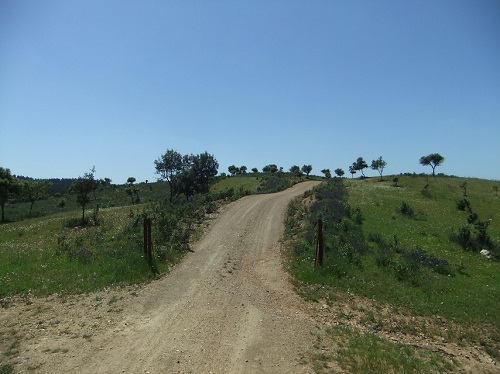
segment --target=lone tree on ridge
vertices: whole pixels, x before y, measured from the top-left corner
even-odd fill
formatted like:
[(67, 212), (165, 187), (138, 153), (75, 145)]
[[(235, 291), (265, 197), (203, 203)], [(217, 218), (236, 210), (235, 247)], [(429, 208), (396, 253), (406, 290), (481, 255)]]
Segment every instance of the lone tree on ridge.
[(309, 175), (312, 170), (312, 165), (303, 165), (301, 169), (302, 173), (306, 174), (306, 176), (310, 176)]
[(432, 174), (434, 177), (435, 173), (435, 168), (440, 165), (441, 165), (444, 160), (445, 160), (443, 156), (442, 156), (438, 153), (433, 153), (426, 156), (422, 156), (419, 161), (421, 165), (426, 166), (430, 165), (432, 168)]

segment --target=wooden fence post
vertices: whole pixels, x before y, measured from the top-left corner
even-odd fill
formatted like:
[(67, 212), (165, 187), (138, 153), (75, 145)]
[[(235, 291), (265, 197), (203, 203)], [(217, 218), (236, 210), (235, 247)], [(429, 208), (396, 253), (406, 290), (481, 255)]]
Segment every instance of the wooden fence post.
[(151, 263), (152, 259), (152, 245), (151, 226), (152, 222), (150, 218), (146, 218), (145, 220), (144, 218), (144, 253), (146, 260), (147, 258), (148, 263)]
[(323, 246), (323, 240), (322, 225), (322, 221), (320, 218), (317, 223), (318, 225), (318, 229), (316, 247), (315, 262), (314, 266), (316, 268), (323, 265), (323, 251), (324, 253)]

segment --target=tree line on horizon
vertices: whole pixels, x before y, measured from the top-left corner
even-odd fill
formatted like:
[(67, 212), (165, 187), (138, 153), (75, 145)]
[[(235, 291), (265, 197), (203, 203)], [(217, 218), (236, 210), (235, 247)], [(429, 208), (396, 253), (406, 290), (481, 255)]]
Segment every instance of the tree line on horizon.
[[(387, 164), (387, 163), (381, 156), (377, 159), (371, 161), (370, 167), (363, 157), (358, 157), (356, 161), (348, 167), (349, 172), (352, 178), (358, 171), (362, 173), (361, 178), (366, 178), (363, 170), (369, 167), (379, 173), (381, 180), (383, 179), (383, 172)], [(443, 163), (444, 159), (445, 158), (438, 153), (432, 153), (428, 155), (423, 156), (419, 159), (419, 163), (424, 166), (432, 166), (432, 175), (435, 175), (435, 168)], [(288, 170), (292, 174), (299, 177), (303, 175), (309, 176), (312, 170), (312, 165), (304, 165), (301, 167), (294, 165)], [(234, 165), (228, 166), (228, 171), (232, 177), (241, 174), (246, 174), (248, 169), (246, 166), (238, 167)], [(270, 164), (262, 167), (262, 172), (267, 173), (280, 173), (284, 172), (284, 167), (279, 167), (275, 164)], [(342, 177), (346, 174), (342, 168), (338, 168), (333, 171), (337, 177)], [(327, 179), (331, 178), (332, 176), (330, 169), (322, 169), (321, 171)], [(258, 173), (258, 169), (254, 167), (252, 170), (253, 173)]]
[[(95, 179), (95, 167), (75, 179), (45, 179), (37, 180), (32, 178), (12, 175), (9, 168), (0, 167), (0, 194), (1, 222), (5, 222), (5, 216), (4, 209), (7, 202), (14, 199), (30, 202), (30, 215), (36, 201), (54, 194), (63, 193), (63, 189), (76, 196), (76, 201), (82, 208), (82, 222), (85, 222), (85, 208), (90, 201), (90, 194), (94, 195), (99, 187), (109, 187), (113, 184), (111, 178)], [(210, 182), (218, 173), (219, 164), (214, 156), (205, 151), (200, 154), (183, 155), (172, 149), (169, 149), (154, 162), (155, 173), (159, 175), (158, 179), (168, 182), (170, 192), (169, 201), (172, 202), (174, 195), (183, 195), (188, 199), (196, 194), (208, 192)], [(433, 175), (435, 175), (435, 168), (443, 163), (444, 157), (437, 153), (433, 153), (419, 158), (419, 163), (424, 166), (431, 166)], [(128, 177), (126, 184), (126, 192), (130, 197), (132, 203), (140, 201), (138, 187), (134, 184), (137, 180), (133, 177)], [(362, 174), (361, 178), (366, 178), (363, 171), (370, 166), (361, 156), (348, 168), (352, 178), (358, 171)], [(303, 175), (309, 176), (312, 170), (312, 165), (294, 165), (288, 171), (297, 178)], [(370, 167), (378, 172), (382, 181), (383, 173), (387, 163), (381, 156), (377, 159), (372, 161)], [(285, 172), (283, 167), (279, 167), (275, 164), (268, 164), (262, 168), (262, 172), (272, 174)], [(231, 175), (246, 174), (247, 170), (246, 166), (237, 167), (233, 164), (227, 169)], [(345, 173), (343, 169), (338, 168), (334, 170), (335, 176), (342, 177)], [(320, 170), (327, 179), (333, 177), (329, 169)], [(252, 173), (258, 173), (258, 168), (252, 168)], [(54, 190), (54, 185), (59, 186)]]

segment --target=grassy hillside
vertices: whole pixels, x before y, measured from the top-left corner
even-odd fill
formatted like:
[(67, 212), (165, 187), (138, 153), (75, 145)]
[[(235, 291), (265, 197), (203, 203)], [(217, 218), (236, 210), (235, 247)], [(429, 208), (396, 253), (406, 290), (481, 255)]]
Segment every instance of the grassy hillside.
[(239, 175), (232, 177), (227, 177), (220, 180), (211, 187), (211, 192), (221, 192), (232, 189), (236, 192), (239, 191), (248, 191), (252, 193), (255, 193), (262, 180), (262, 176), (253, 174), (249, 175)]
[[(55, 195), (35, 202), (31, 217), (38, 217), (60, 213), (66, 213), (81, 209), (76, 200), (76, 196), (66, 192), (61, 194), (59, 193)], [(126, 185), (113, 185), (108, 187), (101, 187), (96, 191), (95, 198), (91, 193), (91, 201), (87, 207), (92, 210), (97, 204), (101, 208), (117, 207), (131, 205), (131, 198), (126, 192)], [(161, 201), (168, 197), (168, 186), (166, 182), (155, 182), (153, 183), (140, 183), (135, 186), (139, 188), (139, 196), (142, 203), (156, 201)], [(5, 216), (8, 221), (18, 221), (22, 219), (28, 218), (30, 206), (30, 202), (13, 203), (6, 204), (5, 211)]]
[[(452, 240), (463, 226), (470, 227), (471, 235), (475, 235), (474, 226), (467, 223), (468, 213), (457, 209), (457, 202), (463, 198), (462, 182), (467, 182), (467, 192), (471, 207), (480, 219), (488, 222), (487, 234), (492, 244), (489, 249), (499, 256), (500, 232), (500, 200), (492, 189), (494, 182), (481, 180), (440, 177), (399, 177), (398, 187), (391, 181), (380, 182), (375, 179), (365, 180), (344, 180), (343, 187), (336, 190), (322, 192), (316, 195), (324, 205), (314, 206), (314, 211), (307, 213), (309, 222), (296, 249), (295, 274), (300, 280), (327, 284), (404, 307), (410, 307), (414, 313), (426, 315), (437, 314), (463, 322), (486, 321), (500, 326), (500, 316), (497, 312), (500, 298), (500, 261), (488, 259), (478, 253), (479, 249), (463, 249), (458, 242)], [(315, 271), (311, 265), (314, 256), (315, 240), (314, 226), (318, 217), (323, 217), (325, 224), (325, 248), (326, 266), (320, 271)]]
[[(331, 328), (329, 342), (345, 339), (345, 344), (353, 349), (350, 355), (346, 355), (344, 368), (356, 372), (372, 372), (374, 361), (379, 365), (379, 372), (433, 372), (454, 371), (448, 359), (433, 367), (415, 369), (415, 362), (421, 359), (422, 349), (391, 363), (388, 357), (382, 357), (387, 349), (403, 350), (372, 332), (379, 331), (392, 336), (405, 336), (416, 341), (422, 336), (427, 336), (460, 345), (472, 344), (481, 347), (495, 360), (500, 360), (500, 260), (500, 197), (496, 196), (495, 182), (482, 180), (445, 177), (399, 176), (397, 184), (391, 179), (381, 182), (376, 179), (346, 179), (321, 185), (313, 193), (293, 202), (289, 208), (287, 223), (288, 250), (290, 270), (297, 281), (297, 289), (306, 298), (340, 308), (347, 304), (347, 311), (338, 312), (336, 318), (339, 328)], [(323, 266), (315, 269), (314, 263), (317, 233), (317, 222), (320, 217), (323, 221), (324, 244), (325, 250)], [(456, 240), (464, 228), (469, 229), (470, 237), (467, 246)], [(478, 252), (486, 247), (496, 256), (490, 260)], [(479, 240), (478, 227), (487, 225), (485, 240)], [(464, 198), (475, 216), (471, 221), (471, 213), (463, 209)], [(341, 362), (340, 349), (336, 358), (321, 356), (326, 360)], [(370, 364), (361, 369), (357, 365), (363, 360)], [(353, 324), (364, 329), (363, 333), (351, 328)], [(354, 353), (359, 359), (349, 360)]]
[[(481, 219), (490, 222), (487, 232), (493, 243), (500, 244), (500, 200), (492, 190), (493, 182), (483, 180), (439, 177), (434, 178), (416, 177), (400, 177), (399, 187), (393, 187), (393, 182), (361, 181), (350, 181), (346, 183), (349, 204), (360, 208), (363, 220), (362, 226), (365, 239), (376, 238), (378, 234), (385, 243), (397, 243), (397, 247), (409, 250), (420, 249), (429, 256), (448, 261), (449, 269), (443, 269), (444, 275), (434, 271), (422, 271), (409, 286), (404, 282), (393, 282), (394, 275), (374, 263), (380, 253), (380, 248), (374, 244), (373, 263), (367, 259), (362, 282), (357, 282), (356, 289), (364, 295), (369, 296), (376, 292), (383, 300), (396, 302), (403, 306), (411, 305), (417, 313), (430, 314), (439, 314), (462, 321), (478, 322), (484, 320), (500, 326), (500, 315), (496, 312), (500, 298), (500, 263), (486, 258), (471, 250), (465, 250), (458, 244), (449, 239), (463, 226), (467, 226), (467, 213), (457, 209), (457, 202), (463, 198), (463, 190), (460, 186), (467, 181), (467, 192), (472, 208)], [(414, 211), (413, 215), (409, 216), (401, 213), (403, 202)]]
[(125, 283), (145, 281), (153, 276), (142, 256), (140, 244), (135, 243), (139, 240), (140, 231), (125, 230), (131, 223), (131, 216), (138, 216), (143, 206), (133, 207), (110, 208), (99, 211), (100, 224), (83, 227), (74, 226), (73, 222), (80, 222), (80, 211), (61, 213), (0, 225), (0, 290), (0, 297), (15, 294), (48, 294), (57, 292), (68, 293), (86, 292), (99, 289), (114, 283)]

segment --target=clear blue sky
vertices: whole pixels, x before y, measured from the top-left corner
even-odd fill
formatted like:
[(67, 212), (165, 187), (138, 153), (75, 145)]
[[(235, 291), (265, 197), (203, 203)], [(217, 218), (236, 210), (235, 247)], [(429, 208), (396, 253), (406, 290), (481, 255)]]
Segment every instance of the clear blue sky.
[[(114, 183), (125, 183), (127, 178), (155, 180), (154, 160), (170, 148), (184, 154), (210, 152), (219, 161), (221, 173), (231, 165), (261, 168), (271, 162), (287, 170), (293, 165), (311, 164), (317, 176), (323, 168), (347, 170), (359, 155), (369, 163), (381, 155), (388, 163), (385, 174), (432, 172), (418, 163), (419, 157), (438, 151), (446, 160), (436, 171), (462, 176), (500, 180), (500, 1), (496, 0), (239, 1), (209, 0), (190, 1), (64, 0), (19, 1), (0, 0), (0, 166), (10, 168), (13, 174), (38, 178), (77, 177), (95, 166), (97, 178), (110, 177)], [(376, 171), (366, 170), (367, 176), (377, 176)]]

